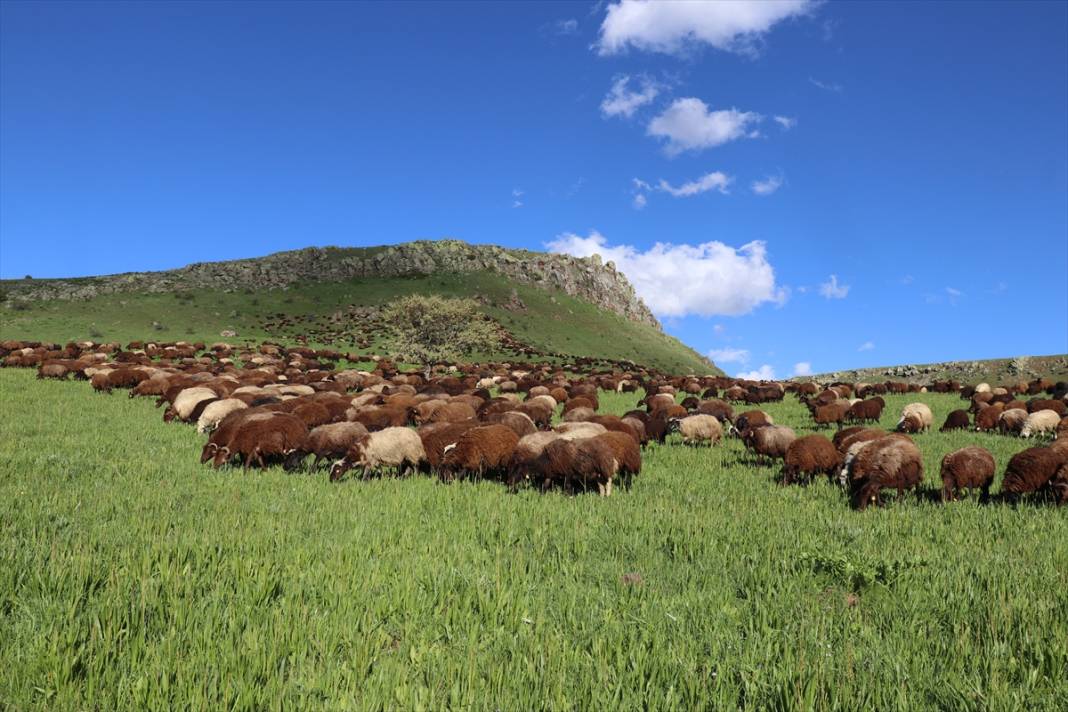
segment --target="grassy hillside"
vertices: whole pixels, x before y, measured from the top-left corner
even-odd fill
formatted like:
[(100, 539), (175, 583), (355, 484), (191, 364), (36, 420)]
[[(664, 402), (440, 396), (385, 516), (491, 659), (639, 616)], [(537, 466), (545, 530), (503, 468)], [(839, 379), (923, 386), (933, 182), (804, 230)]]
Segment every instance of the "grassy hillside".
[[(20, 302), (18, 308), (0, 311), (0, 336), (63, 342), (73, 339), (128, 340), (149, 338), (218, 341), (223, 330), (232, 329), (239, 334), (235, 341), (273, 339), (290, 343), (304, 336), (311, 345), (325, 345), (328, 338), (339, 348), (382, 353), (389, 349), (381, 334), (367, 333), (367, 319), (351, 312), (351, 307), (377, 307), (396, 297), (415, 293), (478, 298), (484, 310), (521, 342), (547, 353), (622, 359), (678, 373), (715, 373), (715, 366), (673, 337), (560, 292), (514, 283), (496, 273), (480, 272), (460, 275), (451, 274), (406, 278), (384, 278), (299, 284), (287, 290), (204, 291), (157, 294), (119, 293), (78, 301)], [(504, 351), (479, 356), (504, 359), (516, 356)], [(513, 289), (523, 306), (509, 309)]]
[[(979, 505), (974, 497), (948, 505), (908, 498), (862, 514), (849, 509), (840, 491), (821, 480), (805, 488), (775, 485), (775, 468), (753, 464), (733, 437), (710, 449), (671, 444), (648, 449), (634, 487), (606, 498), (508, 491), (496, 482), (441, 484), (425, 476), (330, 485), (326, 476), (210, 469), (196, 464), (203, 438), (190, 426), (163, 423), (151, 400), (95, 394), (87, 384), (36, 381), (31, 370), (0, 371), (0, 695), (0, 709), (388, 709), (617, 710), (743, 709), (764, 710), (1063, 710), (1068, 708), (1068, 516), (1051, 505)], [(938, 488), (938, 462), (951, 449), (978, 443), (994, 452), (1000, 473), (1011, 454), (1033, 443), (987, 433), (959, 432), (919, 434), (928, 492)], [(882, 427), (891, 426), (904, 403), (923, 399), (940, 421), (962, 402), (955, 395), (888, 396)], [(791, 398), (765, 406), (777, 421), (810, 433), (808, 412)], [(634, 394), (601, 393), (602, 410), (619, 414), (633, 405)]]

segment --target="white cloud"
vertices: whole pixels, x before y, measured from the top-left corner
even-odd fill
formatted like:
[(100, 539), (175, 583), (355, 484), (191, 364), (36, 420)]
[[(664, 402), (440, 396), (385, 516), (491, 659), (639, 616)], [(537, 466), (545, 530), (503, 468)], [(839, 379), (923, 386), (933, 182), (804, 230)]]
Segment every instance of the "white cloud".
[(819, 291), (821, 295), (828, 299), (841, 299), (846, 297), (850, 289), (850, 285), (839, 285), (838, 280), (836, 275), (832, 274), (828, 282), (819, 284)]
[(707, 44), (717, 49), (753, 56), (757, 54), (762, 36), (780, 21), (808, 13), (816, 3), (805, 0), (719, 0), (715, 2), (698, 2), (683, 0), (621, 0), (609, 6), (601, 28), (597, 49), (603, 55), (618, 53), (630, 47), (640, 50), (672, 54), (683, 52), (691, 47)]
[(794, 365), (793, 376), (809, 376), (813, 374), (812, 366), (810, 362), (799, 362)]
[(666, 139), (665, 151), (670, 157), (687, 150), (698, 150), (710, 148), (745, 137), (753, 138), (757, 135), (753, 126), (764, 119), (759, 113), (743, 112), (733, 108), (724, 110), (710, 111), (708, 106), (696, 97), (679, 98), (648, 124), (647, 135)]
[(764, 196), (769, 195), (777, 191), (783, 183), (783, 178), (780, 176), (769, 176), (763, 180), (754, 181), (751, 185), (752, 192), (758, 195)]
[(646, 207), (648, 201), (646, 195), (642, 193), (636, 193), (633, 199), (633, 208), (640, 210)]
[(869, 340), (861, 344), (857, 349), (859, 352), (870, 351), (875, 349), (875, 343)]
[(602, 113), (606, 118), (617, 116), (631, 117), (640, 107), (650, 103), (659, 95), (661, 87), (646, 76), (636, 78), (640, 88), (636, 91), (629, 89), (631, 77), (627, 75), (621, 75), (615, 79), (610, 90), (601, 103), (600, 108)]
[(558, 20), (555, 24), (555, 30), (558, 35), (569, 35), (576, 34), (578, 30), (578, 21), (575, 19), (567, 19), (565, 20)]
[(775, 372), (771, 365), (767, 364), (763, 364), (759, 369), (747, 372), (741, 372), (736, 374), (736, 378), (757, 381), (767, 381), (776, 380)]
[(667, 317), (679, 317), (691, 314), (703, 316), (747, 314), (762, 304), (781, 302), (786, 293), (776, 285), (774, 270), (768, 261), (764, 241), (754, 241), (735, 249), (716, 240), (695, 245), (685, 244), (657, 243), (645, 252), (628, 245), (609, 245), (603, 235), (593, 230), (587, 238), (567, 232), (546, 245), (550, 251), (584, 257), (598, 254), (606, 261), (611, 260), (635, 287), (637, 293), (655, 314)]
[(785, 131), (793, 128), (797, 125), (798, 121), (796, 118), (776, 115), (777, 116), (773, 116), (773, 120), (781, 125)]
[(713, 332), (717, 335), (721, 335), (725, 332), (726, 328), (721, 324), (715, 324), (713, 327)]
[(823, 82), (810, 76), (808, 79), (809, 83), (825, 91), (828, 91), (836, 93), (841, 93), (845, 87), (837, 83), (833, 83)]
[(750, 352), (745, 349), (735, 349), (727, 347), (722, 349), (713, 349), (708, 352), (709, 358), (718, 363), (736, 363), (747, 364), (750, 358)]
[(520, 198), (524, 195), (524, 191), (518, 188), (512, 190), (513, 203), (512, 201), (512, 208), (518, 208), (523, 206), (524, 204)]
[(950, 287), (945, 288), (946, 293), (953, 297), (960, 297), (964, 293), (957, 289)]
[(914, 277), (911, 275), (905, 275), (900, 281), (901, 284), (906, 286), (912, 284), (914, 281)]
[(727, 188), (734, 179), (721, 172), (711, 172), (693, 181), (687, 182), (676, 188), (663, 179), (660, 180), (657, 189), (670, 194), (675, 197), (688, 197), (712, 190), (716, 190), (724, 194), (728, 193)]

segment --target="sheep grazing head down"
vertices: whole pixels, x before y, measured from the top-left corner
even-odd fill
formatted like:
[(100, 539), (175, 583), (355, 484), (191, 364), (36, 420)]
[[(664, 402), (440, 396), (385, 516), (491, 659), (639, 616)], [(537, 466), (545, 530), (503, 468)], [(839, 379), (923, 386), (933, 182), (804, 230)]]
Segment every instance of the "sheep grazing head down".
[(922, 429), (923, 425), (919, 417), (912, 415), (908, 415), (902, 419), (898, 426), (898, 431), (905, 433), (917, 433)]
[(351, 447), (345, 457), (337, 462), (331, 467), (330, 474), (330, 481), (335, 482), (339, 480), (350, 470), (354, 468), (365, 469), (367, 464), (365, 448), (367, 437), (363, 440), (358, 442)]
[(216, 443), (208, 442), (203, 446), (200, 463), (203, 464), (214, 458), (217, 453), (218, 447)]

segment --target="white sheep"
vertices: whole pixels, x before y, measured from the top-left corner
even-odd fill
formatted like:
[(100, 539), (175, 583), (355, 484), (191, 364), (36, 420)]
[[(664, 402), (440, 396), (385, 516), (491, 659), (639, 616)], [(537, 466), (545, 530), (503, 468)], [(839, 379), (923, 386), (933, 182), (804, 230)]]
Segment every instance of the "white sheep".
[(571, 441), (595, 436), (607, 432), (607, 428), (599, 423), (583, 422), (567, 422), (557, 425), (554, 429), (563, 439)]
[(903, 408), (901, 416), (897, 424), (897, 430), (904, 432), (916, 432), (929, 430), (933, 423), (933, 415), (930, 409), (925, 403), (909, 403)]
[(1050, 409), (1044, 409), (1032, 413), (1028, 415), (1019, 436), (1026, 438), (1039, 434), (1055, 433), (1062, 417), (1055, 411)]
[(236, 398), (227, 398), (210, 403), (204, 410), (198, 420), (197, 428), (197, 432), (203, 434), (209, 433), (215, 430), (223, 419), (229, 414), (235, 411), (247, 408), (249, 406), (243, 401)]
[(178, 393), (173, 402), (172, 408), (174, 416), (181, 421), (188, 422), (197, 407), (204, 401), (217, 399), (218, 395), (210, 388), (199, 386), (184, 389)]
[(347, 455), (332, 467), (330, 477), (332, 481), (336, 481), (348, 470), (354, 467), (360, 468), (364, 474), (387, 467), (396, 467), (400, 476), (407, 470), (416, 468), (427, 458), (421, 439), (415, 430), (405, 427), (390, 427), (379, 431), (373, 432), (352, 446)]
[(712, 447), (721, 439), (723, 432), (722, 425), (713, 415), (699, 414), (685, 417), (678, 420), (678, 428), (685, 444), (698, 444), (706, 442)]

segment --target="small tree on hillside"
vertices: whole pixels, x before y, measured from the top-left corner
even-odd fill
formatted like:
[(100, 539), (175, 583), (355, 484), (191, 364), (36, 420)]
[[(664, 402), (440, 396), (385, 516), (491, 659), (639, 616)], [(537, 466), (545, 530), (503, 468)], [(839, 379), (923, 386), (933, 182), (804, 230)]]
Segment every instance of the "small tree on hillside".
[(410, 296), (401, 299), (386, 308), (383, 315), (393, 334), (393, 355), (398, 359), (422, 364), (427, 378), (433, 364), (440, 361), (457, 361), (475, 351), (489, 352), (498, 345), (499, 339), (493, 323), (480, 313), (476, 302), (468, 299), (451, 299), (434, 296)]

